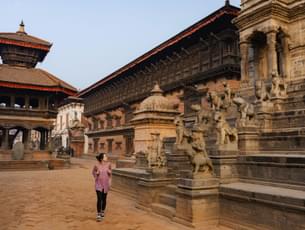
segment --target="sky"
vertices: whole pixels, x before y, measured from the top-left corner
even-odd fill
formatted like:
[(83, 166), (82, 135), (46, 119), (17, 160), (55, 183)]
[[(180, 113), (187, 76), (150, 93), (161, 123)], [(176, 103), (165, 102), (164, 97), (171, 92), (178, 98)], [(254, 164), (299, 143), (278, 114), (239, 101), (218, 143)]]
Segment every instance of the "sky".
[[(16, 32), (22, 19), (25, 25), (25, 31), (29, 34), (51, 42), (53, 46), (43, 63), (38, 64), (38, 68), (44, 69), (80, 90), (84, 89), (115, 71), (190, 26), (224, 5), (225, 0), (8, 0), (0, 0), (1, 5), (0, 22), (0, 32)], [(230, 0), (232, 5), (239, 6), (241, 0)]]

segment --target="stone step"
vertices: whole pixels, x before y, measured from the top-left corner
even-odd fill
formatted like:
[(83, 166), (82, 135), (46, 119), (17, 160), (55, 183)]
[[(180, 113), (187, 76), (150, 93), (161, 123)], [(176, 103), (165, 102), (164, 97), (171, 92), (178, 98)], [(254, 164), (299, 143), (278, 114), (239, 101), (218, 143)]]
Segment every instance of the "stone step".
[(238, 163), (238, 172), (240, 179), (249, 180), (270, 182), (277, 183), (289, 184), (294, 185), (305, 186), (305, 173), (304, 175), (305, 167), (305, 155), (296, 154), (292, 155), (288, 154), (257, 154), (253, 155), (239, 156), (237, 161)]
[(176, 212), (175, 208), (165, 205), (157, 203), (153, 203), (152, 206), (152, 210), (153, 212), (162, 216), (163, 216), (167, 217), (171, 219), (175, 216), (175, 212)]
[(259, 202), (268, 203), (272, 205), (278, 205), (281, 209), (284, 206), (291, 208), (299, 209), (300, 210), (305, 211), (305, 191), (298, 190), (280, 187), (269, 186), (265, 185), (248, 183), (238, 182), (234, 182), (236, 183), (224, 184), (220, 186), (220, 192), (221, 196), (226, 197), (230, 197), (234, 198), (243, 199), (249, 202)]
[(176, 195), (177, 186), (173, 184), (168, 185), (166, 186), (167, 190), (167, 194), (174, 195)]
[(234, 182), (236, 183), (222, 184), (219, 189), (221, 212), (220, 225), (225, 225), (237, 229), (304, 229), (305, 223), (304, 215), (305, 211), (305, 191), (298, 190), (250, 183), (240, 182)]
[(14, 160), (0, 161), (0, 171), (4, 171), (23, 170), (39, 170), (58, 169), (68, 168), (71, 166), (70, 165), (69, 161), (54, 159), (50, 160)]
[(169, 194), (165, 193), (163, 193), (159, 195), (159, 200), (160, 204), (163, 204), (171, 207), (176, 208), (176, 196), (174, 195)]

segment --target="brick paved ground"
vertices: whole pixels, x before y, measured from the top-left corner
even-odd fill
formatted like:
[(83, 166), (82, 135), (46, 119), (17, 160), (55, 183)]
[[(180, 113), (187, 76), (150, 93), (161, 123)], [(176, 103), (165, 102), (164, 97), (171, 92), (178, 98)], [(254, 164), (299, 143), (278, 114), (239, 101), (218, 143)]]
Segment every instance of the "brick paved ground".
[(95, 210), (96, 200), (91, 169), (95, 161), (87, 160), (75, 160), (74, 158), (73, 162), (79, 165), (67, 170), (11, 172), (0, 172), (0, 229), (6, 230), (15, 229), (25, 230), (34, 229), (44, 230), (79, 229), (91, 230), (98, 229), (121, 230), (149, 230), (153, 229), (174, 230), (180, 230), (189, 229), (184, 226), (172, 223), (165, 218), (136, 209), (133, 202), (118, 194), (113, 192), (109, 193), (106, 217), (103, 222), (96, 222), (95, 218), (96, 208)]
[(87, 230), (103, 229), (108, 230), (184, 230), (192, 229), (181, 225), (171, 222), (166, 218), (150, 213), (135, 208), (134, 202), (127, 199), (123, 196), (112, 191), (109, 193), (106, 217), (102, 222), (96, 222), (96, 197), (94, 189), (94, 181), (91, 175), (91, 169), (96, 161), (88, 160), (72, 159), (73, 165), (71, 169), (47, 171), (28, 171), (0, 172), (0, 230), (67, 230), (65, 229), (74, 230), (76, 229)]

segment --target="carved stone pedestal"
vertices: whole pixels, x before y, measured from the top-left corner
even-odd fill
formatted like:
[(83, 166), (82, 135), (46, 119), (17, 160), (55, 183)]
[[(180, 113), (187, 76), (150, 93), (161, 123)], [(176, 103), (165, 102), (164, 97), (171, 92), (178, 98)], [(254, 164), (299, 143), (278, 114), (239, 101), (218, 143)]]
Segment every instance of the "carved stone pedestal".
[(136, 164), (136, 160), (135, 158), (127, 157), (126, 158), (120, 159), (116, 162), (116, 167), (119, 168), (134, 168), (135, 164)]
[(152, 168), (154, 169), (149, 169), (147, 170), (148, 174), (147, 175), (148, 177), (143, 178), (145, 177), (139, 178), (139, 179), (137, 183), (138, 184), (137, 188), (138, 190), (137, 192), (136, 207), (147, 211), (151, 211), (152, 205), (154, 203), (158, 203), (159, 201), (159, 194), (160, 194), (166, 191), (166, 186), (174, 183), (174, 178), (168, 178), (167, 175), (167, 168)]
[(257, 153), (255, 152), (259, 151), (259, 134), (258, 127), (256, 126), (244, 127), (239, 129), (238, 138), (239, 139), (238, 144), (239, 153), (242, 155), (245, 155), (249, 153)]
[(272, 113), (274, 110), (274, 103), (267, 101), (262, 101), (264, 102), (260, 102), (255, 105), (257, 113), (257, 119), (259, 122), (261, 128), (264, 129), (271, 129), (272, 127)]
[(174, 221), (188, 226), (195, 227), (201, 227), (198, 229), (209, 229), (218, 225), (219, 221), (219, 200), (218, 196), (219, 190), (219, 180), (213, 177), (207, 178), (200, 178), (200, 177), (194, 179), (186, 178), (180, 179), (178, 185), (176, 201), (176, 215)]
[(274, 111), (277, 112), (282, 111), (283, 109), (283, 105), (286, 98), (282, 97), (284, 98), (277, 98), (273, 97), (272, 99), (271, 97), (271, 100), (274, 105)]
[(233, 182), (237, 180), (237, 164), (238, 150), (216, 150), (216, 155), (210, 156), (211, 159), (213, 163), (215, 176), (219, 179), (221, 183), (228, 183)]

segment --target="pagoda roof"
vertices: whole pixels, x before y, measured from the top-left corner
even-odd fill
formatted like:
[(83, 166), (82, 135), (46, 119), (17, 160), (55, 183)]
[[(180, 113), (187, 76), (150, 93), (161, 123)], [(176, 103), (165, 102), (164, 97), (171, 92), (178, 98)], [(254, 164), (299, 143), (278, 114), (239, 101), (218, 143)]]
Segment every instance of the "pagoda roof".
[(228, 15), (236, 16), (239, 14), (240, 8), (230, 5), (228, 0), (225, 5), (201, 20), (171, 38), (144, 54), (133, 61), (126, 65), (109, 75), (97, 82), (81, 91), (78, 95), (80, 97), (84, 96), (89, 93), (93, 90), (103, 85), (113, 79), (121, 76), (128, 71), (133, 68), (153, 57), (166, 50), (185, 39), (191, 36), (200, 30), (210, 25), (223, 16)]
[(19, 89), (24, 89), (42, 91), (56, 92), (60, 92), (64, 93), (68, 95), (74, 95), (77, 93), (77, 89), (44, 70), (37, 68), (28, 68), (12, 66), (4, 64), (0, 64), (0, 87), (12, 88)]
[(16, 32), (17, 33), (10, 33), (4, 32), (6, 33), (0, 33), (0, 44), (5, 44), (21, 46), (31, 48), (46, 50), (48, 51), (52, 45), (52, 44), (47, 41), (41, 39), (24, 33), (20, 33)]

